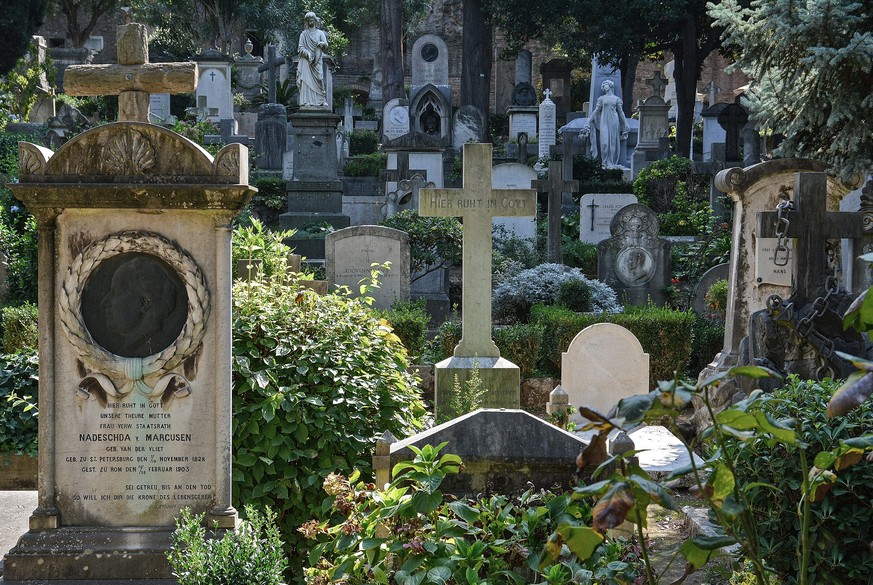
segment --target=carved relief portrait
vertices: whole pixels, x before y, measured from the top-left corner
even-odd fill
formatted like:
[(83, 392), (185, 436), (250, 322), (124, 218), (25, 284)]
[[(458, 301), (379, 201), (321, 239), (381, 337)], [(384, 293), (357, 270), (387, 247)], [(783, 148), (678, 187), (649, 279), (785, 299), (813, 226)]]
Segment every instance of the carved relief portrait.
[(150, 254), (133, 252), (117, 255), (102, 262), (85, 283), (82, 298), (82, 314), (86, 327), (98, 344), (115, 354), (124, 357), (144, 357), (155, 354), (165, 349), (175, 341), (182, 329), (187, 318), (187, 295), (184, 284), (178, 274), (163, 260)]
[(78, 396), (84, 399), (95, 398), (104, 406), (110, 398), (123, 399), (135, 391), (154, 401), (165, 403), (190, 394), (189, 380), (197, 370), (187, 362), (195, 363), (205, 332), (210, 310), (210, 294), (201, 270), (192, 257), (176, 244), (157, 234), (140, 231), (127, 231), (112, 234), (85, 247), (73, 259), (59, 296), (60, 315), (63, 328), (79, 357), (82, 378), (78, 386)]

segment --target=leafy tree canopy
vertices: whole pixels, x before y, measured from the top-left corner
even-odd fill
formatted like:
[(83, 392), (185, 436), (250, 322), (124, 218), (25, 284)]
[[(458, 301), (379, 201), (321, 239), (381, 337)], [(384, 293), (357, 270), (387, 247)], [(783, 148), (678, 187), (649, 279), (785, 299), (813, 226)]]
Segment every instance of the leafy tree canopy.
[[(173, 58), (188, 58), (199, 50), (216, 47), (225, 51), (231, 51), (235, 42), (248, 30), (256, 30), (264, 42), (279, 42), (284, 40), (295, 45), (285, 50), (295, 51), (297, 38), (303, 27), (303, 17), (307, 11), (314, 11), (323, 21), (323, 28), (328, 35), (331, 55), (342, 55), (348, 43), (348, 36), (365, 23), (377, 23), (379, 19), (379, 0), (136, 0), (132, 0), (137, 20), (150, 24), (157, 29), (153, 46)], [(404, 0), (404, 13), (408, 22), (413, 25), (420, 21), (429, 6), (429, 0)]]
[(583, 65), (594, 55), (623, 69), (631, 62), (646, 56), (658, 56), (669, 49), (676, 62), (675, 74), (679, 115), (677, 123), (677, 141), (681, 152), (688, 153), (690, 142), (696, 86), (703, 60), (720, 46), (720, 29), (714, 27), (706, 9), (706, 0), (629, 0), (622, 2), (591, 0), (583, 3), (572, 0), (543, 0), (533, 11), (526, 0), (487, 0), (493, 23), (504, 31), (511, 50), (520, 48), (531, 39), (537, 39), (563, 53), (574, 65)]
[(0, 13), (0, 38), (4, 39), (0, 47), (0, 75), (6, 74), (15, 66), (19, 59), (27, 52), (31, 37), (42, 23), (46, 9), (46, 0), (6, 0)]
[(82, 48), (93, 32), (100, 19), (122, 5), (121, 0), (48, 0), (49, 13), (60, 13), (64, 15), (67, 21), (67, 34), (73, 47)]
[(845, 176), (856, 172), (867, 173), (873, 170), (873, 0), (816, 0), (798, 3), (791, 0), (760, 0), (745, 8), (733, 0), (723, 0), (720, 4), (709, 4), (709, 12), (718, 24), (725, 29), (726, 45), (736, 51), (738, 66), (753, 80), (747, 101), (758, 121), (786, 138), (777, 151), (781, 154), (819, 159), (830, 163)]

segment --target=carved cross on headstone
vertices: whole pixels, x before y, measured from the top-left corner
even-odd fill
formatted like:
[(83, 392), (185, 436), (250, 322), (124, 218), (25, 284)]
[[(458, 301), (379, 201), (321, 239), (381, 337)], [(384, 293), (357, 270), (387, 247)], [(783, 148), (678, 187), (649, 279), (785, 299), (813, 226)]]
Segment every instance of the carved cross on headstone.
[(718, 116), (717, 120), (719, 124), (726, 132), (726, 160), (732, 162), (737, 162), (742, 160), (740, 157), (741, 131), (748, 121), (748, 113), (741, 105), (734, 103), (726, 106)]
[(536, 212), (536, 191), (526, 189), (492, 189), (492, 144), (468, 143), (463, 145), (463, 189), (424, 189), (420, 191), (419, 210), (420, 216), (459, 217), (463, 220), (462, 269), (463, 286), (462, 307), (462, 338), (454, 350), (454, 357), (500, 358), (500, 353), (491, 336), (492, 217), (533, 217)]
[(655, 96), (663, 98), (663, 90), (668, 84), (667, 78), (663, 76), (660, 70), (655, 70), (653, 78), (646, 80), (646, 84), (651, 86), (653, 88)]
[(544, 100), (550, 100), (552, 94), (552, 90), (550, 88), (546, 88), (543, 92)]
[(193, 92), (197, 85), (198, 77), (197, 63), (191, 62), (161, 63), (149, 63), (146, 28), (143, 24), (133, 23), (117, 27), (117, 64), (99, 65), (74, 65), (67, 68), (64, 75), (64, 90), (67, 94), (76, 96), (119, 95), (119, 121), (133, 121), (148, 122), (150, 94), (155, 93), (183, 94)]
[(564, 180), (563, 175), (563, 161), (550, 160), (547, 178), (532, 181), (531, 187), (537, 189), (538, 192), (548, 192), (547, 215), (548, 213), (547, 262), (554, 263), (561, 263), (561, 212), (562, 196), (564, 192), (574, 193), (579, 191), (579, 182), (574, 180)]
[(268, 76), (267, 90), (269, 103), (276, 103), (277, 69), (284, 65), (286, 61), (284, 57), (277, 57), (276, 52), (276, 46), (272, 44), (268, 44), (265, 49), (266, 53), (264, 63), (257, 68), (260, 73), (267, 72)]
[[(789, 222), (785, 235), (789, 238), (795, 238), (796, 260), (797, 271), (794, 276), (794, 292), (797, 307), (812, 301), (817, 288), (822, 285), (828, 266), (826, 248), (826, 239), (857, 238), (863, 236), (863, 214), (858, 212), (830, 212), (826, 211), (827, 195), (827, 179), (825, 173), (798, 173), (795, 178), (794, 199), (795, 209), (784, 214)], [(777, 212), (757, 213), (757, 230), (758, 238), (777, 238)]]

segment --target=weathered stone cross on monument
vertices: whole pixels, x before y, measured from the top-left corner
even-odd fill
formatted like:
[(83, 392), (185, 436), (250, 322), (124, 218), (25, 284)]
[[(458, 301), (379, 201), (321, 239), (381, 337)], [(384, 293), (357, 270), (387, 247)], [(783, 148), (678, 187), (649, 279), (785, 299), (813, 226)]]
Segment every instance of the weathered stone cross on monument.
[(277, 69), (286, 63), (285, 57), (276, 57), (276, 46), (272, 44), (268, 44), (265, 51), (266, 53), (264, 63), (257, 68), (260, 73), (267, 72), (268, 76), (267, 90), (269, 103), (276, 103), (277, 95)]
[(419, 213), (423, 216), (459, 217), (463, 220), (462, 269), (463, 286), (462, 307), (462, 338), (454, 350), (454, 356), (435, 365), (435, 402), (438, 418), (441, 409), (448, 405), (452, 393), (455, 375), (461, 384), (474, 369), (478, 369), (483, 388), (489, 391), (483, 399), (483, 407), (520, 408), (520, 378), (518, 366), (500, 357), (500, 353), (491, 336), (492, 217), (533, 217), (536, 212), (536, 191), (527, 189), (492, 189), (492, 144), (468, 143), (463, 146), (463, 189), (421, 189), (419, 199)]
[(540, 192), (548, 192), (548, 204), (547, 215), (548, 219), (547, 252), (547, 262), (554, 263), (561, 263), (561, 236), (562, 196), (564, 192), (574, 193), (579, 191), (579, 183), (575, 180), (564, 180), (563, 175), (563, 161), (549, 160), (548, 178), (531, 181), (531, 187)]
[(463, 220), (463, 298), (463, 334), (453, 354), (460, 357), (500, 357), (499, 351), (491, 338), (491, 293), (492, 217), (530, 217), (536, 214), (536, 191), (526, 189), (492, 189), (492, 145), (469, 143), (463, 146), (463, 189), (424, 189), (420, 190), (419, 213), (423, 216), (459, 217)]
[(663, 98), (662, 91), (664, 87), (668, 85), (668, 80), (662, 74), (660, 70), (656, 70), (653, 75), (653, 78), (649, 79), (645, 81), (646, 84), (651, 86), (654, 90), (654, 95), (658, 97)]
[[(863, 234), (863, 214), (859, 212), (830, 212), (826, 211), (827, 197), (827, 179), (825, 173), (798, 173), (795, 178), (794, 199), (795, 210), (783, 214), (789, 223), (783, 234), (789, 238), (796, 238), (796, 260), (797, 272), (794, 276), (794, 289), (795, 303), (798, 307), (814, 299), (817, 288), (821, 286), (828, 267), (826, 240), (844, 238), (848, 239), (861, 238)], [(757, 213), (758, 238), (777, 238), (778, 221), (776, 212)]]
[(119, 95), (118, 120), (148, 122), (150, 93), (190, 93), (196, 88), (198, 79), (197, 63), (191, 62), (163, 63), (149, 63), (146, 27), (136, 22), (117, 27), (117, 64), (99, 65), (78, 65), (67, 67), (64, 76), (64, 90), (67, 94), (76, 96)]

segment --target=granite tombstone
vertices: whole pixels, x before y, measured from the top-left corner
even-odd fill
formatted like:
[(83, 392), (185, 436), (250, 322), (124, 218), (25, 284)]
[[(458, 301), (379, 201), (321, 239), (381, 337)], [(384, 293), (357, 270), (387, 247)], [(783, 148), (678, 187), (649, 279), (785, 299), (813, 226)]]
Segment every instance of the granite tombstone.
[(612, 286), (623, 303), (643, 306), (651, 302), (661, 306), (665, 303), (664, 289), (668, 286), (671, 272), (670, 242), (658, 236), (659, 223), (654, 211), (640, 204), (631, 204), (621, 209), (613, 218), (610, 226), (611, 238), (600, 242), (598, 257), (598, 275), (600, 280)]

